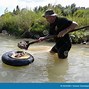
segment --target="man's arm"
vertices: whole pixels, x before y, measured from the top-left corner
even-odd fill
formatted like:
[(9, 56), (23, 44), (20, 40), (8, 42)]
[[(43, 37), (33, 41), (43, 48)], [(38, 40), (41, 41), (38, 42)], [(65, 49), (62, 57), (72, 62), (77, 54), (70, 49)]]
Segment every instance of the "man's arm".
[(62, 37), (66, 34), (75, 29), (78, 25), (77, 23), (73, 21), (71, 25), (67, 28), (60, 32), (59, 33), (57, 36), (58, 37)]

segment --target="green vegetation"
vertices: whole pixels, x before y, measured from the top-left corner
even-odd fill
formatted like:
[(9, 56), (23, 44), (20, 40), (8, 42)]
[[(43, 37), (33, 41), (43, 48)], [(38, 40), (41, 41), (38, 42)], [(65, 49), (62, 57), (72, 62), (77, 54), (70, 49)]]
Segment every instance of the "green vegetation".
[[(89, 25), (89, 8), (80, 7), (76, 7), (76, 6), (73, 2), (73, 4), (69, 6), (63, 7), (59, 4), (54, 6), (54, 5), (49, 4), (43, 7), (39, 6), (40, 7), (35, 7), (34, 10), (29, 10), (26, 8), (20, 9), (18, 5), (16, 7), (13, 11), (14, 12), (9, 12), (7, 8), (6, 8), (4, 12), (6, 12), (1, 16), (0, 17), (0, 32), (3, 32), (1, 31), (5, 30), (9, 33), (8, 34), (20, 37), (28, 37), (35, 38), (46, 35), (49, 29), (49, 25), (46, 21), (42, 16), (43, 13), (48, 9), (49, 9), (49, 8), (54, 10), (58, 15), (58, 16), (62, 16), (67, 18), (73, 21), (75, 21), (80, 25), (77, 27), (82, 27), (88, 25)], [(78, 31), (70, 33), (73, 43), (80, 43), (86, 40), (87, 41), (89, 41), (89, 32), (88, 30), (86, 31), (87, 28), (79, 31)]]

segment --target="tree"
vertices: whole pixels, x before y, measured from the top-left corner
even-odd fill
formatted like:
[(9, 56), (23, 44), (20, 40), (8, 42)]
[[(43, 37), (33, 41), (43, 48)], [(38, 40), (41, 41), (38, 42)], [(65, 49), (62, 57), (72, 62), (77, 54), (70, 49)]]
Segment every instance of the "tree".
[(71, 3), (71, 14), (73, 15), (76, 10), (77, 10), (76, 5), (74, 2), (72, 5)]
[(4, 11), (4, 14), (8, 13), (8, 9), (7, 7)]
[(20, 9), (18, 5), (16, 7), (16, 11), (14, 8), (13, 13), (14, 14), (16, 15), (20, 13)]

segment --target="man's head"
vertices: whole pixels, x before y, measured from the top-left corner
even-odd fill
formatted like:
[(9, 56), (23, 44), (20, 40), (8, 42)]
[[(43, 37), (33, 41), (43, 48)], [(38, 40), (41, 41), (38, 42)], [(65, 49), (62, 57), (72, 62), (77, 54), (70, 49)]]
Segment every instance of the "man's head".
[(43, 17), (47, 19), (46, 20), (50, 23), (53, 23), (54, 22), (57, 15), (58, 14), (54, 13), (54, 11), (50, 9), (48, 10), (44, 13)]

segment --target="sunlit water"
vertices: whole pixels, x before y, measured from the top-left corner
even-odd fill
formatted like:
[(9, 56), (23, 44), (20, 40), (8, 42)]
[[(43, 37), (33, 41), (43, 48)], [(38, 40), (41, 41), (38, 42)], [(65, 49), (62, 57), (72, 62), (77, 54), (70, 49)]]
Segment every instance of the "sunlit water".
[[(54, 44), (55, 43), (42, 42), (40, 43), (34, 44), (29, 47), (29, 50), (26, 51), (27, 52), (34, 56), (34, 60), (35, 59), (33, 63), (28, 65), (28, 66), (19, 67), (15, 67), (7, 65), (3, 63), (2, 62), (1, 57), (0, 60), (0, 82), (18, 82), (18, 83), (25, 82), (29, 83), (29, 82), (33, 83), (40, 82), (70, 82), (68, 83), (75, 82), (89, 82), (89, 49), (89, 45), (73, 45), (69, 53), (69, 55), (67, 59), (61, 60), (63, 59), (58, 59), (57, 54), (53, 55), (50, 54), (49, 51)], [(9, 51), (17, 50), (21, 50), (17, 47), (17, 43), (24, 39), (16, 39), (13, 37), (9, 37), (4, 35), (0, 35), (0, 58), (3, 54)], [(24, 51), (26, 50), (23, 50)]]

